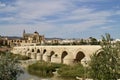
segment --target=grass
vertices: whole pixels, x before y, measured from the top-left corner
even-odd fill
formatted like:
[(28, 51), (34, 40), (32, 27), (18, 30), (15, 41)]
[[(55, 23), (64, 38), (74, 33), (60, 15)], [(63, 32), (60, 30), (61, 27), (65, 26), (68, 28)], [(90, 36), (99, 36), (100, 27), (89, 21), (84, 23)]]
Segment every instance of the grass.
[(69, 65), (61, 67), (58, 71), (58, 72), (60, 75), (60, 77), (70, 79), (68, 78), (72, 79), (75, 79), (77, 77), (75, 76), (84, 77), (84, 67), (80, 64), (76, 64), (72, 66)]
[(53, 72), (56, 71), (56, 67), (58, 70), (58, 74), (60, 75), (59, 78), (68, 79), (66, 80), (71, 80), (72, 79), (73, 80), (77, 77), (75, 76), (83, 77), (84, 75), (84, 68), (81, 64), (77, 64), (70, 66), (71, 65), (59, 64), (53, 63), (43, 62), (39, 62), (41, 61), (38, 62), (28, 66), (28, 72), (33, 75), (35, 75), (41, 77), (53, 77)]
[(59, 68), (65, 65), (63, 64), (52, 63), (44, 62), (38, 62), (36, 63), (35, 63), (31, 65), (28, 66), (28, 72), (33, 75), (36, 75), (40, 77), (52, 77), (53, 76), (53, 72), (56, 71), (56, 68)]

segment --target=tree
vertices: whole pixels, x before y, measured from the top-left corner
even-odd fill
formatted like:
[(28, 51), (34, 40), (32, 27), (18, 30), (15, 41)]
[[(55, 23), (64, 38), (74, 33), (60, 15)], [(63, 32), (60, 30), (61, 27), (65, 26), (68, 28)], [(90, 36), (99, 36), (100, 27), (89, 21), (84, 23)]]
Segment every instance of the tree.
[(78, 44), (83, 45), (87, 45), (87, 43), (88, 42), (84, 41), (84, 39), (81, 39), (80, 43)]
[(89, 44), (92, 45), (98, 45), (99, 44), (96, 38), (90, 37), (89, 38), (90, 40)]
[(22, 73), (23, 73), (22, 69), (20, 68), (18, 64), (20, 63), (18, 61), (17, 58), (11, 58), (11, 55), (8, 55), (11, 53), (5, 52), (0, 52), (0, 80), (17, 80), (17, 77)]
[(120, 59), (119, 55), (120, 51), (120, 44), (116, 44), (115, 42), (115, 44), (111, 43), (111, 42), (110, 38), (111, 39), (109, 34), (106, 34), (105, 38), (104, 36), (102, 36), (101, 49), (96, 52), (91, 56), (90, 69), (91, 69), (90, 72), (91, 77), (95, 80), (118, 80), (116, 79), (120, 78), (120, 72), (119, 74), (120, 70), (119, 72), (120, 66), (119, 68), (120, 64)]

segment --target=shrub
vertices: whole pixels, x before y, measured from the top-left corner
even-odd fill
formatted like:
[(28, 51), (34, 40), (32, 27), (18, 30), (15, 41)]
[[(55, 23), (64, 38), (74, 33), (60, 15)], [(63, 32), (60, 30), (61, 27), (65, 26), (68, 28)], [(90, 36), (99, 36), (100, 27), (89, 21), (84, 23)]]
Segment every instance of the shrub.
[(76, 64), (72, 66), (68, 65), (55, 63), (42, 62), (38, 62), (36, 63), (35, 63), (31, 65), (28, 66), (28, 72), (33, 75), (36, 75), (40, 77), (52, 77), (53, 76), (53, 72), (57, 70), (55, 69), (58, 69), (58, 74), (60, 75), (59, 78), (60, 78), (67, 79), (65, 78), (69, 79), (67, 78), (71, 79), (75, 79), (77, 77), (75, 76), (84, 77), (84, 67), (80, 64)]
[(84, 75), (84, 67), (80, 64), (76, 64), (72, 66), (67, 65), (62, 67), (58, 70), (58, 72), (60, 75), (60, 77), (65, 78), (71, 78), (75, 79), (77, 77), (75, 76), (83, 77)]
[(102, 52), (98, 54), (98, 52), (97, 52), (91, 56), (91, 60), (90, 65), (91, 71), (90, 69), (91, 73), (91, 77), (95, 80), (118, 80), (116, 79), (120, 78), (120, 72), (119, 74), (120, 70), (119, 72), (120, 66), (119, 67), (120, 63), (120, 59), (119, 55), (120, 51), (120, 44), (115, 44), (111, 43), (111, 39), (109, 34), (106, 34), (106, 37), (103, 36), (101, 47), (102, 47), (100, 51), (102, 51)]
[(17, 57), (18, 60), (26, 60), (31, 59), (27, 56), (26, 56), (18, 54), (12, 54), (11, 52), (11, 54), (13, 58)]
[(23, 74), (23, 72), (19, 66), (19, 63), (17, 59), (16, 58), (12, 58), (9, 52), (2, 52), (4, 53), (0, 52), (1, 56), (0, 54), (0, 80), (17, 80), (17, 78), (22, 72)]
[(62, 64), (51, 63), (45, 62), (38, 62), (36, 63), (35, 63), (31, 65), (28, 66), (28, 72), (31, 74), (36, 75), (40, 77), (52, 77), (53, 75), (53, 73), (51, 72), (53, 72), (57, 69), (55, 68), (59, 68), (64, 65)]

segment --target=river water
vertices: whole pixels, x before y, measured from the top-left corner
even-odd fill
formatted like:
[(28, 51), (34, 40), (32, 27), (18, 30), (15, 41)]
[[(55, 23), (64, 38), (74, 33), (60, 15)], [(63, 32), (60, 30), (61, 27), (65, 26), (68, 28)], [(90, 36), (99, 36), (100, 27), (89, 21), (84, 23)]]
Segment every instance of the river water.
[(21, 74), (18, 78), (17, 80), (51, 80), (53, 79), (42, 78), (32, 75), (30, 75), (25, 69), (24, 74)]
[(21, 65), (20, 65), (24, 72), (24, 74), (21, 74), (18, 78), (17, 80), (51, 80), (53, 79), (42, 78), (29, 74), (26, 69), (28, 65), (32, 64), (36, 62), (36, 60), (29, 60), (25, 61), (21, 61)]
[[(17, 80), (73, 80), (73, 79), (61, 79), (61, 78), (57, 77), (57, 75), (54, 75), (54, 77), (51, 78), (40, 78), (40, 77), (35, 76), (28, 73), (27, 70), (24, 70), (24, 74), (21, 74), (18, 78)], [(75, 80), (75, 79), (74, 80)]]
[[(63, 79), (61, 79), (57, 77), (58, 76), (58, 73), (57, 72), (54, 72), (54, 77), (51, 78), (42, 78), (32, 75), (27, 72), (27, 69), (26, 69), (28, 65), (32, 64), (36, 62), (36, 60), (27, 60), (27, 61), (21, 61), (22, 64), (20, 65), (24, 72), (24, 74), (22, 74), (20, 75), (17, 80), (63, 80)], [(70, 80), (70, 79), (67, 79), (67, 80)], [(65, 80), (65, 79), (64, 80)]]

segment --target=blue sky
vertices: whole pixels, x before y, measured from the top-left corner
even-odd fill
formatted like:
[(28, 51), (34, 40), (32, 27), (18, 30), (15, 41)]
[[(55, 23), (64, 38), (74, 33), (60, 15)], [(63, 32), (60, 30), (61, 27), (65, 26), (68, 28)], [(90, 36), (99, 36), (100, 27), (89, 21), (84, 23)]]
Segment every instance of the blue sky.
[(120, 0), (0, 0), (0, 35), (7, 36), (22, 36), (22, 33), (24, 29), (29, 33), (34, 33), (32, 32), (37, 31), (41, 34), (46, 36), (47, 37), (51, 37), (70, 38), (87, 38), (91, 36), (97, 38), (99, 38), (106, 33), (110, 33), (113, 38), (120, 38)]

